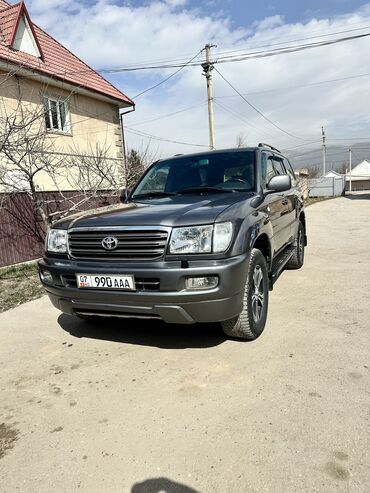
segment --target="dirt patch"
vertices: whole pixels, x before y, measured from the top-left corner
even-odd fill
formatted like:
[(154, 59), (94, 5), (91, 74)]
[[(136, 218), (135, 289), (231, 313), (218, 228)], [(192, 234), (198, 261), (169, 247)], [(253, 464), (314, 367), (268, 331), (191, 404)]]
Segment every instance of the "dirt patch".
[(6, 268), (0, 269), (0, 312), (4, 312), (21, 304), (38, 298), (44, 294), (44, 290), (39, 279), (36, 263), (31, 264), (23, 264), (19, 266), (14, 266)]
[(4, 423), (0, 423), (0, 460), (4, 457), (8, 450), (12, 449), (19, 436), (19, 431), (9, 426)]

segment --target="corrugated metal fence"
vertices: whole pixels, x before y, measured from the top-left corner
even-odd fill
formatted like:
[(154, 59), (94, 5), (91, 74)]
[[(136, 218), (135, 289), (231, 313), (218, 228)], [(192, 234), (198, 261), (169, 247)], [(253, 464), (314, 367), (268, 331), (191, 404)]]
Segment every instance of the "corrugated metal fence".
[[(20, 193), (16, 194), (0, 194), (0, 202), (4, 207), (0, 207), (0, 267), (35, 259), (42, 256), (43, 248), (43, 242), (45, 234), (43, 224), (40, 218), (35, 215), (30, 197), (27, 193)], [(58, 192), (44, 192), (39, 194), (43, 200), (47, 200), (49, 212), (54, 212), (58, 210), (63, 210), (68, 202), (70, 206), (71, 201), (78, 204), (82, 197), (76, 192), (73, 191), (63, 192), (64, 198)], [(99, 196), (92, 197), (75, 211), (87, 210), (106, 205), (118, 202), (118, 198), (101, 191)]]
[(309, 179), (309, 197), (335, 196), (339, 196), (343, 194), (345, 189), (345, 177), (323, 177), (321, 178), (315, 178)]

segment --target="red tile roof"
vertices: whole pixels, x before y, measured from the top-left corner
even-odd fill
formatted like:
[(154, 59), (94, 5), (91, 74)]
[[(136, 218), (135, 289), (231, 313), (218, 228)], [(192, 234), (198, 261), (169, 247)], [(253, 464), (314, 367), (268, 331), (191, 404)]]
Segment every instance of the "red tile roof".
[[(128, 105), (135, 104), (128, 97), (58, 42), (31, 21), (23, 1), (11, 7), (5, 0), (0, 0), (0, 59), (19, 65), (23, 68), (30, 69), (39, 73), (83, 88), (117, 100)], [(29, 23), (41, 54), (40, 58), (15, 50), (11, 46), (13, 42), (21, 15), (25, 15)]]
[(0, 33), (1, 37), (1, 43), (9, 46), (12, 40), (14, 32), (16, 31), (17, 22), (21, 10), (22, 4), (20, 3), (13, 6), (7, 7), (3, 10), (3, 2), (1, 2), (0, 7), (2, 9), (0, 13), (0, 23), (1, 29)]

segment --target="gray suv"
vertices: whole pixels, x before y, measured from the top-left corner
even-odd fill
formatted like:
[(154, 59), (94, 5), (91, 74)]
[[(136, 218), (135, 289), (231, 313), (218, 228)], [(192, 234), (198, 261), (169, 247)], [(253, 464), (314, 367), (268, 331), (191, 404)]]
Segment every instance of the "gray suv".
[(133, 189), (122, 193), (120, 204), (70, 216), (57, 222), (47, 234), (45, 256), (39, 263), (40, 278), (54, 306), (66, 313), (85, 319), (96, 317), (110, 317), (156, 319), (175, 324), (185, 324), (219, 322), (227, 336), (244, 339), (254, 339), (261, 334), (266, 324), (269, 291), (284, 268), (297, 269), (303, 265), (306, 241), (306, 226), (302, 194), (289, 161), (276, 149), (265, 144), (252, 148), (232, 149), (177, 156), (155, 162), (146, 171)]

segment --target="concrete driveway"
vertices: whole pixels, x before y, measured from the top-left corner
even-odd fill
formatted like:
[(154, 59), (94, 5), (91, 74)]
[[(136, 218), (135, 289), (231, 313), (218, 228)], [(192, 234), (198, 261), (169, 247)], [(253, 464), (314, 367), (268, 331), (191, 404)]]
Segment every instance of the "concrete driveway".
[(309, 243), (305, 266), (302, 270), (284, 272), (271, 294), (268, 325), (262, 337), (251, 344), (226, 340), (215, 326), (167, 326), (152, 322), (131, 321), (91, 325), (57, 313), (45, 297), (0, 315), (0, 492), (9, 492), (167, 493), (332, 492), (368, 492), (370, 487), (369, 405), (370, 401), (370, 322), (369, 303), (370, 281), (370, 200), (364, 194), (315, 204), (307, 209)]

